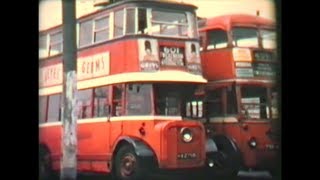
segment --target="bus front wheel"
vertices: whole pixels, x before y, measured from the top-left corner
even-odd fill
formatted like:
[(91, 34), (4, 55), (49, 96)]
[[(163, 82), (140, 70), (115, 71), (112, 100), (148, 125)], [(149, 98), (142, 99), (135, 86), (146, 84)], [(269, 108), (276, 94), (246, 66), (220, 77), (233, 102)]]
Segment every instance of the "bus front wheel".
[(116, 155), (115, 160), (115, 174), (117, 179), (122, 180), (138, 180), (143, 179), (143, 173), (144, 175), (143, 169), (141, 165), (142, 165), (139, 158), (136, 154), (132, 146), (128, 145), (127, 145), (120, 147), (120, 148)]

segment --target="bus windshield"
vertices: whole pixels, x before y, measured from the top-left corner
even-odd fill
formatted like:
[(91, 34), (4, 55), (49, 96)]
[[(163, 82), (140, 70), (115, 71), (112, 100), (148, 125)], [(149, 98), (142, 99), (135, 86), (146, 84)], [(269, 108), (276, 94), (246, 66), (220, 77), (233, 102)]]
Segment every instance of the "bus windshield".
[[(187, 17), (185, 12), (172, 11), (164, 10), (153, 9), (152, 12), (152, 17), (151, 24), (152, 34), (159, 35), (181, 36), (183, 36), (187, 37), (188, 35), (188, 22)], [(194, 21), (195, 24), (195, 20), (190, 20)]]
[(236, 27), (237, 28), (233, 28), (232, 32), (233, 36), (233, 45), (239, 47), (258, 47), (258, 33), (257, 29), (252, 28)]
[(268, 49), (276, 49), (276, 32), (273, 30), (268, 30), (264, 29), (260, 31), (261, 36), (262, 40), (262, 44), (263, 48)]
[(242, 86), (241, 89), (241, 101), (242, 113), (245, 114), (248, 119), (269, 119), (269, 108), (268, 101), (267, 88), (266, 87), (252, 86)]
[(186, 104), (187, 98), (188, 98), (194, 94), (196, 86), (193, 84), (176, 84), (166, 83), (162, 83), (160, 84), (154, 84), (155, 100), (155, 109), (156, 115), (175, 116), (183, 116), (183, 118), (186, 114)]
[(260, 32), (262, 48), (267, 49), (275, 49), (276, 47), (276, 33), (274, 30), (268, 29), (260, 29), (258, 34), (258, 29), (252, 28), (239, 27), (235, 27), (232, 31), (233, 37), (233, 45), (239, 47), (259, 47), (259, 42), (258, 44), (259, 39), (258, 37)]

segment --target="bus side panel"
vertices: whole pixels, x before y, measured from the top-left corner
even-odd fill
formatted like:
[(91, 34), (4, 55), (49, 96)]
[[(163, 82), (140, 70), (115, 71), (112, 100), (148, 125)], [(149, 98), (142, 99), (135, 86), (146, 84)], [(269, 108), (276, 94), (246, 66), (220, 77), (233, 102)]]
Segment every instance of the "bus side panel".
[(107, 168), (107, 159), (111, 156), (110, 153), (109, 146), (110, 144), (108, 136), (110, 126), (106, 119), (104, 122), (86, 123), (78, 123), (78, 162), (79, 162), (78, 166), (78, 170), (83, 171), (89, 170), (97, 172), (106, 172)]
[(62, 154), (61, 143), (61, 131), (62, 133), (61, 125), (57, 125), (53, 126), (39, 127), (39, 133), (40, 143), (42, 143), (46, 145), (49, 149), (51, 156), (52, 163), (53, 167), (51, 167), (55, 170), (61, 169), (60, 168), (60, 159)]
[[(275, 143), (267, 136), (267, 132), (271, 127), (269, 123), (269, 122), (262, 123), (260, 122), (257, 123), (253, 122), (246, 122), (246, 125), (248, 125), (248, 130), (246, 131), (242, 130), (242, 142), (243, 142), (241, 146), (242, 152), (243, 150), (244, 164), (248, 167), (256, 167), (269, 168), (267, 167), (272, 165), (269, 162), (275, 161), (275, 155), (276, 151), (272, 150), (268, 150), (267, 147), (268, 145), (272, 145)], [(257, 141), (257, 147), (258, 148), (252, 149), (248, 146), (248, 142), (251, 137), (255, 137)]]
[[(123, 49), (122, 51), (124, 54), (124, 65), (125, 69), (123, 69), (127, 72), (131, 72), (140, 71), (140, 66), (138, 48), (139, 48), (138, 45), (137, 39), (132, 39), (134, 40), (129, 40), (125, 42), (124, 46), (125, 52)], [(119, 49), (118, 50), (119, 52)]]
[(114, 42), (105, 44), (98, 46), (90, 47), (86, 49), (82, 50), (78, 53), (78, 60), (80, 56), (81, 57), (87, 57), (92, 55), (93, 54), (98, 54), (105, 53), (109, 52), (109, 75), (122, 73), (127, 72), (135, 72), (139, 71), (139, 68), (138, 47), (136, 38), (131, 40), (116, 41)]
[(241, 134), (240, 129), (240, 127), (238, 123), (230, 123), (214, 122), (216, 123), (211, 123), (211, 125), (216, 133), (219, 134), (225, 135), (234, 140), (237, 145), (240, 146), (242, 142)]
[[(141, 120), (141, 121), (136, 120), (134, 121), (124, 121), (123, 124), (123, 134), (130, 136), (139, 138), (140, 139), (148, 145), (150, 146), (150, 147), (154, 152), (158, 158), (161, 156), (160, 149), (160, 132), (158, 132), (162, 129), (156, 129), (154, 125), (155, 125), (155, 121), (153, 120), (149, 120), (145, 121)], [(143, 133), (140, 133), (144, 131), (144, 135)]]
[(204, 51), (201, 55), (201, 59), (203, 68), (204, 76), (210, 81), (214, 80), (227, 79), (233, 78), (235, 77), (234, 68), (234, 62), (232, 57), (232, 53), (231, 49), (227, 48), (229, 49), (224, 49)]

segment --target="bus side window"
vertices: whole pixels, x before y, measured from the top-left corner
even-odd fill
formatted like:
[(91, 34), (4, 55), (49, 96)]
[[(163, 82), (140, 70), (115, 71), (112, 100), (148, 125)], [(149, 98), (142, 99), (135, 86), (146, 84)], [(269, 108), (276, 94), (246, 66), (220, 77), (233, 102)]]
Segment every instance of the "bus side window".
[(186, 103), (185, 112), (186, 117), (193, 118), (202, 118), (203, 116), (203, 102), (198, 100), (192, 100), (194, 101), (190, 101)]
[(237, 114), (237, 102), (235, 88), (234, 86), (228, 86), (227, 89), (227, 101), (226, 106), (227, 104), (226, 114), (230, 115), (234, 115)]
[(128, 84), (126, 90), (126, 115), (150, 115), (151, 113), (151, 96), (152, 86), (149, 84)]
[(39, 124), (41, 123), (45, 123), (47, 119), (47, 115), (48, 101), (48, 96), (42, 96), (40, 97), (39, 98)]
[(206, 108), (206, 112), (208, 117), (220, 117), (224, 115), (223, 109), (223, 105), (222, 96), (223, 95), (222, 90), (224, 89), (217, 89), (213, 91), (209, 91), (208, 97), (206, 99), (206, 104), (207, 104)]
[(206, 50), (206, 41), (207, 43), (206, 38), (206, 33), (202, 32), (199, 33), (200, 41), (199, 39), (200, 47), (200, 51)]
[(114, 87), (113, 85), (112, 100), (112, 116), (121, 116), (122, 114), (122, 98), (123, 86), (121, 85), (115, 85)]
[(138, 11), (138, 33), (146, 34), (147, 32), (146, 33), (147, 27), (147, 16), (146, 9), (142, 8), (139, 8)]
[(228, 44), (228, 41), (227, 32), (223, 30), (213, 30), (208, 32), (208, 44), (207, 49), (215, 49), (226, 48)]
[(47, 122), (53, 122), (61, 120), (59, 118), (60, 114), (59, 111), (60, 113), (61, 99), (61, 92), (60, 94), (52, 95), (49, 96), (48, 111), (47, 118)]
[(87, 90), (82, 90), (78, 91), (78, 97), (77, 95), (78, 100), (77, 104), (78, 114), (77, 113), (78, 119), (91, 118), (92, 116), (92, 94), (93, 89), (85, 89)]
[(104, 86), (104, 87), (95, 88), (94, 95), (94, 117), (104, 117), (108, 116), (110, 112), (109, 113), (108, 103), (109, 105), (108, 98), (109, 98), (108, 91), (108, 86)]

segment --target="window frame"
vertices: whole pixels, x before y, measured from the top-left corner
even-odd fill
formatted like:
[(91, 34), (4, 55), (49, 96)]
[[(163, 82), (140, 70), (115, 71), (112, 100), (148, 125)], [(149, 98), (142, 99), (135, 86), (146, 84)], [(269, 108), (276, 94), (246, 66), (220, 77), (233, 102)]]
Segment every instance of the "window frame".
[[(231, 43), (233, 47), (246, 48), (257, 48), (261, 47), (260, 32), (259, 28), (255, 27), (243, 26), (232, 26), (231, 30), (230, 28), (231, 39)], [(241, 29), (254, 30), (256, 31), (256, 35), (257, 41), (255, 46), (239, 46), (237, 42), (239, 40), (235, 41), (235, 36), (234, 29)]]
[[(110, 14), (103, 14), (105, 15), (98, 16), (92, 19), (93, 23), (92, 24), (92, 44), (95, 44), (111, 40), (112, 38), (110, 36)], [(101, 20), (102, 19), (104, 18), (107, 18), (108, 20), (107, 27), (103, 27), (98, 29), (96, 29), (96, 25), (97, 21)], [(103, 30), (107, 30), (108, 34), (107, 32), (107, 37), (106, 39), (98, 40), (97, 42), (96, 38), (96, 34), (102, 31), (105, 31)]]
[[(149, 16), (147, 15), (149, 23), (148, 24), (148, 33), (155, 36), (162, 37), (167, 37), (182, 38), (186, 38), (184, 39), (190, 38), (188, 34), (188, 32), (190, 29), (191, 24), (190, 24), (189, 20), (188, 15), (185, 11), (176, 11), (168, 9), (160, 8), (150, 8), (149, 12)], [(152, 15), (153, 11), (166, 12), (171, 12), (175, 13), (182, 12), (179, 14), (184, 14), (187, 21), (186, 23), (175, 23), (163, 21), (155, 20), (153, 20)], [(175, 35), (166, 34), (162, 34), (161, 35), (160, 30), (158, 34), (155, 34), (153, 28), (153, 24), (163, 25), (162, 24), (168, 25), (172, 25), (177, 26), (179, 33), (180, 34), (181, 28), (178, 27), (182, 26), (186, 26), (187, 32), (185, 36), (181, 35)]]
[[(47, 123), (56, 122), (60, 122), (61, 120), (61, 109), (62, 97), (62, 93), (58, 93), (54, 94), (48, 95), (48, 103), (47, 101), (48, 106), (47, 106), (46, 121)], [(50, 100), (52, 96), (57, 96), (55, 95), (59, 95), (58, 110), (58, 120), (53, 121), (49, 121), (49, 115), (50, 105), (52, 105), (52, 102), (51, 104)]]
[[(125, 34), (123, 35), (133, 35), (137, 34), (138, 30), (138, 8), (136, 7), (126, 7), (128, 8), (124, 8), (125, 12)], [(133, 28), (134, 30), (132, 34), (132, 32), (128, 33), (127, 31), (127, 27), (129, 27), (128, 24), (128, 17), (127, 19), (128, 15), (127, 17), (128, 13), (128, 10), (134, 10), (134, 24), (133, 22), (134, 28)]]
[[(113, 29), (113, 36), (112, 36), (114, 39), (119, 38), (125, 36), (126, 24), (126, 11), (125, 9), (127, 8), (119, 8), (121, 9), (114, 10), (113, 13), (113, 25), (112, 23)], [(123, 16), (122, 19), (122, 34), (120, 35), (116, 35), (116, 22), (115, 24), (116, 16), (116, 12), (120, 12), (121, 10), (123, 14), (121, 15)]]
[[(48, 54), (49, 58), (51, 56), (53, 56), (63, 53), (63, 33), (61, 29), (48, 33), (49, 39), (48, 50)], [(52, 54), (52, 46), (57, 45), (59, 45), (59, 43), (61, 47), (61, 51), (57, 52), (59, 53)], [(52, 36), (60, 33), (61, 35), (61, 40), (57, 40), (52, 42)]]
[[(94, 88), (89, 88), (87, 89), (82, 89), (77, 91), (77, 102), (76, 106), (77, 112), (77, 120), (80, 120), (93, 118), (94, 110)], [(90, 96), (86, 102), (90, 102), (90, 104), (89, 105), (82, 105), (84, 104), (79, 105), (78, 103), (80, 103), (79, 93), (81, 93), (83, 91), (87, 91), (89, 90), (92, 92), (89, 92)], [(91, 113), (88, 116), (84, 117), (83, 116), (84, 113), (87, 113), (82, 111), (84, 106), (87, 106), (85, 107), (90, 109), (85, 111), (89, 111)], [(81, 112), (81, 117), (79, 117), (79, 115)], [(81, 107), (81, 111), (80, 109)], [(81, 102), (82, 104), (82, 101)]]
[[(94, 30), (93, 25), (94, 27), (94, 21), (93, 19), (89, 19), (89, 20), (82, 21), (78, 23), (79, 25), (79, 35), (78, 42), (79, 40), (79, 45), (78, 47), (80, 48), (89, 46), (93, 44), (94, 44), (94, 39), (93, 41), (94, 35)], [(91, 36), (90, 34), (91, 38), (91, 41), (88, 43), (83, 45), (82, 46), (80, 41), (81, 37), (81, 26), (82, 28), (81, 24), (85, 23), (89, 23), (87, 22), (91, 22), (91, 27), (90, 25), (91, 31)]]
[[(47, 96), (39, 96), (39, 100), (40, 101), (41, 101), (40, 98), (45, 98), (45, 104), (44, 106), (46, 107), (44, 107), (43, 109), (42, 104), (40, 104), (40, 102), (39, 103), (39, 124), (42, 124), (47, 123), (48, 118), (48, 114), (49, 100), (49, 96), (45, 95)], [(40, 113), (44, 113), (44, 118), (45, 119), (41, 120), (41, 116)], [(44, 109), (44, 111), (46, 112), (41, 112), (41, 110), (43, 110)]]
[[(220, 28), (218, 28), (214, 29), (208, 30), (204, 37), (206, 38), (205, 49), (208, 50), (212, 50), (225, 49), (229, 47), (229, 40), (228, 31), (225, 30)], [(218, 47), (217, 49), (216, 44), (212, 45), (210, 44), (211, 40), (211, 35), (212, 37), (211, 33), (215, 31), (225, 32), (223, 33), (225, 33), (226, 41), (226, 45), (223, 47)], [(212, 48), (208, 47), (210, 46), (215, 46)]]
[[(104, 86), (102, 86), (93, 88), (93, 111), (92, 118), (109, 117), (111, 114), (110, 110), (111, 110), (109, 106), (110, 106), (110, 86), (108, 85)], [(106, 96), (106, 100), (104, 102), (106, 106), (107, 110), (107, 114), (104, 116), (99, 116), (99, 114), (100, 113), (96, 114), (96, 108), (99, 108), (99, 103), (97, 103), (97, 106), (95, 102), (97, 96), (96, 95), (96, 90), (100, 88), (106, 88), (105, 94)]]

